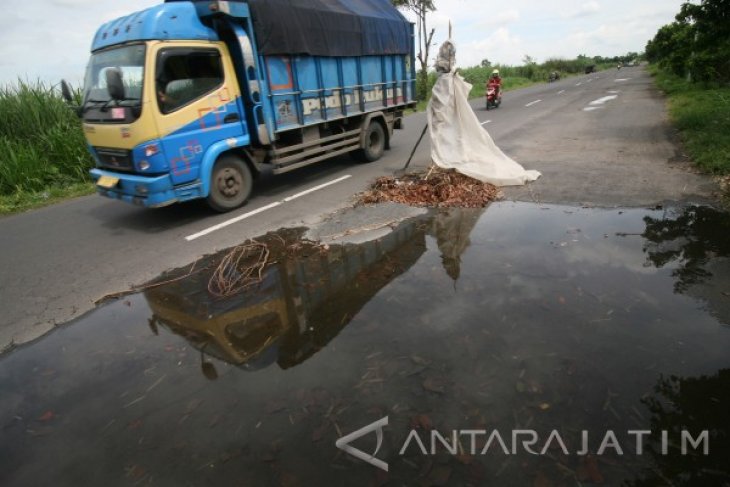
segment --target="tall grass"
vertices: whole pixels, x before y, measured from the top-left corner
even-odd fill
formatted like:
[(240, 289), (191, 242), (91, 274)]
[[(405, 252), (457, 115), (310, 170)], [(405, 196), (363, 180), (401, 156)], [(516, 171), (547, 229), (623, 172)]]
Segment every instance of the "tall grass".
[(93, 167), (93, 161), (87, 150), (80, 122), (75, 113), (66, 105), (57, 88), (41, 82), (31, 83), (20, 81), (0, 88), (0, 197), (25, 192), (37, 192), (88, 180), (88, 169)]

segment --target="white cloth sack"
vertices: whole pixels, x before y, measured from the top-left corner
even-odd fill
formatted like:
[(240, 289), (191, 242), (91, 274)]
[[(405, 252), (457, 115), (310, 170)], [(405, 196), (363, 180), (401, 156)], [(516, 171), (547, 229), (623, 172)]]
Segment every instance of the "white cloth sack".
[(536, 180), (541, 175), (538, 171), (526, 170), (519, 164), (507, 156), (497, 147), (488, 133), (481, 125), (468, 101), (468, 95), (472, 87), (458, 74), (451, 72), (440, 75), (433, 89), (432, 97), (428, 105), (427, 114), (432, 149), (431, 153), (433, 162), (440, 167), (446, 169), (454, 169), (461, 173), (479, 180), (499, 186), (523, 185), (528, 182)]

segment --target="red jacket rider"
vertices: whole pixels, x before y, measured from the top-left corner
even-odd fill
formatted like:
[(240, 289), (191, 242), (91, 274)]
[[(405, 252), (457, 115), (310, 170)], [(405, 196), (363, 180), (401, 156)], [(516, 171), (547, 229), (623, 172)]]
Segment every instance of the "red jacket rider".
[(488, 88), (494, 87), (496, 96), (500, 95), (502, 83), (502, 80), (499, 74), (499, 69), (494, 69), (489, 79), (487, 84)]

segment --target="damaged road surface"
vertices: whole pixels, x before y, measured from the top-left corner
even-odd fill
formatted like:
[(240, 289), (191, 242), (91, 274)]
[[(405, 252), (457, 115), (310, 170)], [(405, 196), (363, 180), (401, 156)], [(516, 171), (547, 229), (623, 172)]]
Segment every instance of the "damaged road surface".
[[(729, 215), (708, 207), (682, 206), (659, 209), (595, 209), (504, 202), (482, 209), (443, 209), (404, 220), (371, 240), (343, 244), (305, 239), (305, 230), (288, 230), (256, 238), (269, 252), (250, 286), (224, 297), (210, 291), (211, 279), (229, 250), (166, 274), (141, 293), (112, 302), (26, 346), (0, 357), (0, 483), (5, 486), (52, 485), (253, 485), (257, 486), (372, 485), (502, 485), (506, 486), (617, 485), (727, 485), (730, 426), (730, 276)], [(389, 465), (388, 473), (334, 447), (337, 439), (388, 416), (377, 458)], [(542, 450), (551, 431), (558, 431), (564, 445), (554, 441), (536, 456), (511, 440), (514, 430), (537, 432), (532, 448)], [(369, 454), (376, 450), (376, 435), (367, 435), (352, 444)], [(697, 446), (682, 456), (682, 430), (688, 430)], [(483, 453), (489, 432), (498, 431), (507, 451), (495, 442)], [(636, 452), (635, 430), (647, 431), (642, 455)], [(252, 269), (243, 258), (226, 276)], [(456, 435), (453, 431), (486, 430), (488, 435)], [(708, 431), (709, 451), (702, 452), (702, 431)], [(445, 438), (431, 451), (434, 430)], [(425, 448), (412, 441), (404, 446), (413, 430)], [(617, 439), (601, 447), (609, 430)], [(662, 430), (669, 440), (662, 449)]]

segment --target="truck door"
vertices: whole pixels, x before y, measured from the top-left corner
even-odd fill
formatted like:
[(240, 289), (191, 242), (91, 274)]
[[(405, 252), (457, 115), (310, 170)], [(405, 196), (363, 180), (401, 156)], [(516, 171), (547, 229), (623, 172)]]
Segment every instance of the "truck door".
[(162, 147), (168, 162), (173, 184), (177, 185), (192, 182), (201, 178), (200, 167), (204, 154), (213, 143), (230, 138), (242, 136), (247, 132), (240, 104), (240, 90), (225, 46), (202, 43), (198, 46), (161, 47), (157, 52), (155, 81), (156, 103)]

